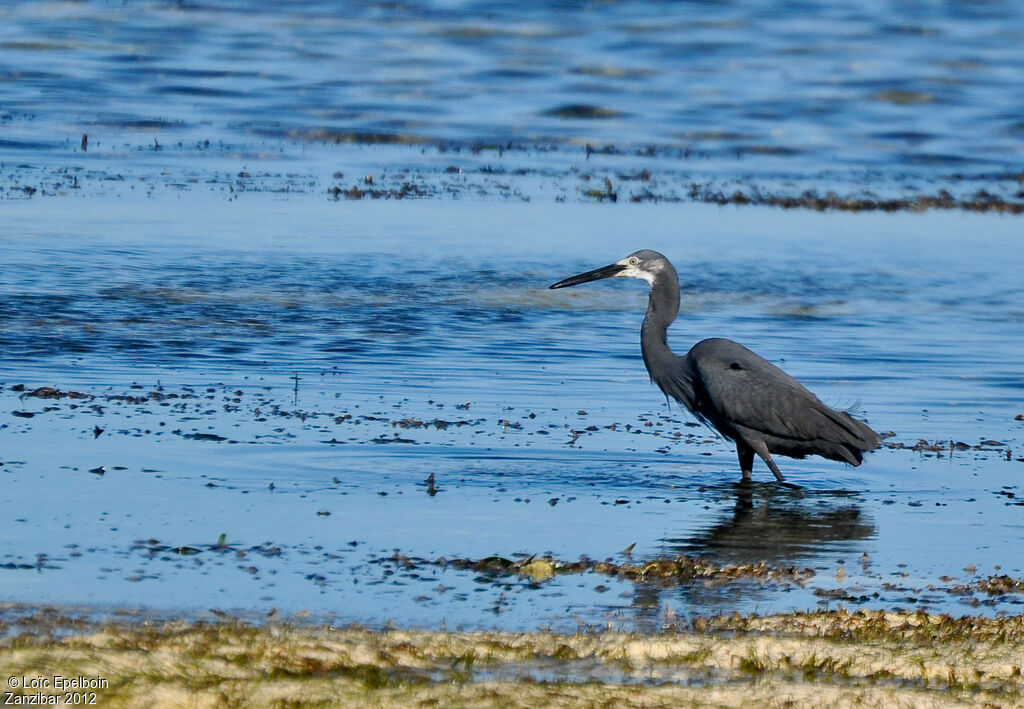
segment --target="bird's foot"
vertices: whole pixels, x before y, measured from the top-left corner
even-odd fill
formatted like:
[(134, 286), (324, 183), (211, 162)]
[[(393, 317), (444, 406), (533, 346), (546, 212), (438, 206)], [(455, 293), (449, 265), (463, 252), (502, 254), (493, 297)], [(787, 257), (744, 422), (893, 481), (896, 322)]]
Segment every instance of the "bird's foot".
[(805, 489), (801, 486), (794, 483), (779, 480), (775, 483), (780, 487), (785, 488), (791, 490), (795, 493), (800, 493), (802, 497), (803, 490)]

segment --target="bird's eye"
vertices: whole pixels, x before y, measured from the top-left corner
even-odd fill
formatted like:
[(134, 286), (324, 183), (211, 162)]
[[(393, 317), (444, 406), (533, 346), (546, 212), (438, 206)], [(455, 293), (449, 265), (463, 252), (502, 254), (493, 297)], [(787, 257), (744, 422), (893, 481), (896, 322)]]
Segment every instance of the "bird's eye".
[(631, 266), (635, 266), (639, 264), (639, 259), (636, 257), (630, 257), (628, 260), (628, 264)]

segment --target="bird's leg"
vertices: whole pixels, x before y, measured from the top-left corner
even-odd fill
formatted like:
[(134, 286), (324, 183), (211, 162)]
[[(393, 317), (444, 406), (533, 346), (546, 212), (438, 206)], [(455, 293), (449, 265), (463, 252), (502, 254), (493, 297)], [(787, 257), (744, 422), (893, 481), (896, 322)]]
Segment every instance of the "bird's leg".
[(738, 457), (742, 475), (743, 482), (749, 482), (751, 478), (754, 453), (753, 449), (741, 441), (737, 441), (736, 445)]
[(753, 449), (764, 461), (775, 476), (779, 483), (785, 483), (785, 478), (773, 460), (766, 444), (762, 441), (758, 441), (753, 444)]

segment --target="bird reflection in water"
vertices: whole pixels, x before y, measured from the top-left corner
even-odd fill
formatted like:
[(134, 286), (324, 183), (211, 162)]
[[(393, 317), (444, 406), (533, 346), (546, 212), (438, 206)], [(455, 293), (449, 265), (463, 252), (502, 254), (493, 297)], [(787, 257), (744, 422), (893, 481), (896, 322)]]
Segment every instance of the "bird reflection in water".
[[(876, 526), (861, 509), (857, 493), (841, 491), (796, 491), (769, 484), (739, 483), (705, 490), (703, 494), (718, 492), (735, 497), (732, 509), (706, 527), (691, 534), (664, 538), (658, 558), (670, 558), (681, 555), (697, 556), (720, 565), (755, 565), (763, 562), (770, 566), (814, 566), (816, 560), (825, 557), (831, 565), (844, 555), (861, 554), (863, 550), (856, 542), (874, 537)], [(675, 586), (653, 583), (636, 583), (631, 604), (634, 620), (641, 623), (661, 620), (663, 602), (671, 597), (673, 606), (682, 606), (688, 612), (703, 614), (750, 610), (780, 591), (780, 587), (772, 584), (764, 585), (755, 580), (744, 582), (742, 578), (728, 583), (711, 582), (701, 579)]]
[(858, 506), (857, 494), (844, 491), (793, 491), (773, 485), (739, 484), (734, 485), (735, 502), (731, 514), (692, 536), (664, 539), (666, 553), (700, 555), (721, 564), (751, 564), (763, 562), (774, 565), (806, 564), (822, 554), (850, 549), (844, 542), (867, 539), (874, 535), (875, 527)]

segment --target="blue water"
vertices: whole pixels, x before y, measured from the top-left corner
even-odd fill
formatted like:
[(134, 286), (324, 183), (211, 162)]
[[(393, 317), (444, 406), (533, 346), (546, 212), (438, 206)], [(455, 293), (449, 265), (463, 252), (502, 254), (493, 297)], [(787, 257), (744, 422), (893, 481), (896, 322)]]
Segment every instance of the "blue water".
[[(208, 3), (14, 2), (0, 6), (0, 541), (0, 599), (199, 614), (213, 607), (245, 614), (309, 611), (341, 621), (431, 627), (659, 627), (664, 615), (848, 606), (1016, 613), (1023, 598), (953, 590), (992, 574), (1024, 575), (1024, 422), (1024, 307), (1021, 217), (959, 210), (847, 213), (693, 204), (706, 192), (914, 199), (922, 195), (1020, 202), (1023, 15), (1017, 3), (557, 3)], [(735, 451), (651, 387), (638, 352), (644, 284), (618, 281), (553, 292), (546, 285), (642, 248), (660, 249), (679, 270), (683, 305), (669, 342), (680, 353), (704, 336), (732, 337), (782, 366), (833, 406), (849, 409), (889, 437), (858, 469), (817, 459), (778, 461), (802, 494), (777, 488), (758, 464), (753, 488), (738, 487)], [(589, 572), (533, 584), (517, 576), (494, 580), (427, 560), (546, 554), (565, 559), (646, 560), (685, 553), (724, 563), (812, 568), (808, 584), (638, 584)], [(76, 399), (25, 396), (40, 385), (87, 395)]]
[[(84, 201), (80, 210), (53, 213), (44, 199), (9, 203), (3, 256), (1, 424), (5, 519), (0, 578), (7, 599), (171, 610), (312, 611), (349, 621), (427, 626), (576, 627), (576, 623), (656, 628), (666, 608), (682, 613), (785, 610), (835, 604), (821, 595), (839, 585), (867, 606), (983, 612), (1015, 608), (1020, 597), (963, 596), (941, 589), (999, 572), (1021, 576), (1021, 422), (1021, 251), (1002, 248), (1016, 236), (1016, 220), (989, 214), (840, 215), (677, 205), (612, 206), (429, 201), (338, 204), (309, 195), (275, 202), (256, 194), (231, 202), (194, 196)], [(729, 335), (779, 363), (834, 406), (851, 407), (899, 444), (955, 440), (970, 447), (952, 453), (883, 448), (857, 469), (817, 459), (779, 462), (802, 496), (764, 484), (741, 491), (733, 448), (664, 400), (648, 382), (637, 349), (644, 290), (639, 282), (613, 282), (549, 292), (548, 283), (611, 260), (642, 244), (674, 258), (684, 287), (683, 308), (669, 341), (680, 352), (704, 335)], [(687, 552), (730, 563), (808, 566), (817, 572), (806, 587), (636, 585), (591, 574), (565, 576), (535, 588), (514, 577), (495, 585), (473, 582), (476, 574), (431, 566), (410, 570), (387, 561), (395, 552), (428, 560), (551, 552), (561, 559), (616, 557), (631, 544), (634, 561)], [(94, 399), (34, 399), (12, 389), (15, 384), (81, 391)], [(124, 400), (156, 391), (183, 398)], [(193, 557), (165, 551), (182, 545), (200, 549)], [(426, 495), (430, 473), (440, 492)], [(229, 547), (211, 549), (223, 532)]]
[(0, 9), (0, 175), (14, 197), (24, 186), (55, 193), (140, 189), (324, 191), (357, 187), (368, 173), (395, 190), (411, 182), (436, 197), (452, 193), (579, 198), (592, 171), (611, 178), (622, 195), (686, 199), (694, 186), (732, 193), (734, 186), (786, 194), (833, 189), (844, 195), (911, 197), (944, 189), (960, 197), (983, 191), (1016, 200), (1022, 143), (1024, 11), (1018, 2), (899, 3), (879, 0), (857, 3), (477, 3), (473, 2), (349, 3), (221, 2), (199, 3), (9, 2)]

